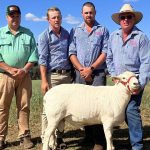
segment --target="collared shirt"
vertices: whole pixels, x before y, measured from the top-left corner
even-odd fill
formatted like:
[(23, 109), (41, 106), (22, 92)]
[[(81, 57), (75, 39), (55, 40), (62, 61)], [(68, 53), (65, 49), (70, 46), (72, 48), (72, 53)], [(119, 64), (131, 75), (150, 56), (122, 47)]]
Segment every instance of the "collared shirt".
[[(10, 31), (8, 26), (6, 26), (0, 29), (0, 62), (4, 62), (10, 66), (18, 68), (23, 68), (27, 62), (37, 62), (38, 60), (38, 56), (36, 43), (32, 33), (29, 29), (25, 28), (20, 26), (18, 31), (16, 35), (13, 35)], [(0, 72), (3, 72), (3, 70), (0, 70)]]
[(142, 32), (136, 27), (134, 27), (130, 35), (128, 36), (126, 41), (124, 42), (123, 43), (122, 36), (122, 30), (120, 29), (113, 32), (110, 36), (108, 44), (107, 58), (106, 60), (109, 73), (113, 76), (120, 74), (125, 71), (131, 71), (139, 75), (139, 80), (142, 87), (144, 87), (148, 81), (150, 77), (150, 47), (149, 40), (146, 35)]
[[(87, 67), (91, 66), (91, 64), (95, 62), (98, 57), (99, 57), (102, 52), (106, 53), (107, 49), (107, 43), (109, 35), (108, 30), (104, 27), (100, 25), (96, 20), (94, 24), (94, 25), (92, 28), (92, 29), (91, 33), (88, 33), (85, 27), (85, 23), (83, 23), (74, 29), (72, 29), (70, 37), (69, 55), (69, 56), (74, 55), (76, 55), (79, 61), (83, 66)], [(104, 69), (106, 68), (106, 64), (105, 63), (103, 64), (96, 69)]]
[(39, 62), (40, 65), (46, 66), (46, 67), (48, 71), (49, 72), (54, 69), (59, 69), (57, 70), (64, 69), (66, 70), (71, 69), (71, 65), (69, 60), (68, 53), (69, 35), (68, 31), (61, 27), (61, 33), (59, 38), (57, 35), (54, 34), (54, 33), (50, 27), (44, 31), (39, 37), (38, 42)]

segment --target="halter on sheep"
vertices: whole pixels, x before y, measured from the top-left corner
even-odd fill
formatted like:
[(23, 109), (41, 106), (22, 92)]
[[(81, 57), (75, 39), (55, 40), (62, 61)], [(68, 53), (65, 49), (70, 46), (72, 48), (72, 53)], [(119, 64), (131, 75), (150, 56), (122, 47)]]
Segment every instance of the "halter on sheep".
[(54, 150), (56, 146), (56, 139), (54, 133), (56, 128), (63, 132), (65, 122), (64, 120), (76, 126), (81, 127), (86, 125), (99, 124), (103, 124), (105, 134), (107, 143), (107, 150), (114, 150), (112, 142), (112, 135), (113, 127), (123, 122), (125, 117), (125, 110), (128, 103), (130, 99), (131, 93), (139, 89), (139, 84), (135, 74), (131, 72), (126, 72), (122, 74), (113, 78), (118, 81), (114, 86), (97, 86), (97, 87), (79, 84), (65, 84), (59, 85), (53, 88), (46, 93), (44, 97), (45, 105), (45, 110), (48, 121), (48, 126), (45, 132), (43, 150), (48, 150), (50, 144), (51, 149)]

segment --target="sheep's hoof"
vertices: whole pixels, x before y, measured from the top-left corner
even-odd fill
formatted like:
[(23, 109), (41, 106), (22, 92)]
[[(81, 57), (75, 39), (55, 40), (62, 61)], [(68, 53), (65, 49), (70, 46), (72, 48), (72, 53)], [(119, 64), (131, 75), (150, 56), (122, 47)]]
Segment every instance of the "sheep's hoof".
[(57, 150), (65, 150), (67, 146), (65, 143), (62, 143), (58, 145), (56, 149)]

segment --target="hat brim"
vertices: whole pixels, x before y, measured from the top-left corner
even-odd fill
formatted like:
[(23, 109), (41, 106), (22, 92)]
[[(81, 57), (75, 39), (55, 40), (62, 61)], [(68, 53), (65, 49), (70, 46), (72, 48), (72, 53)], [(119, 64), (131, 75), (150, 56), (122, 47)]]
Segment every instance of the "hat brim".
[(8, 11), (7, 14), (8, 15), (12, 15), (16, 13), (19, 14), (20, 14), (22, 13), (18, 10), (10, 10), (12, 11)]
[(120, 13), (115, 13), (111, 16), (113, 21), (118, 24), (120, 24), (120, 19), (119, 18), (120, 14), (129, 13), (130, 13), (134, 14), (135, 18), (135, 24), (139, 23), (142, 19), (143, 18), (143, 14), (140, 12), (118, 12)]

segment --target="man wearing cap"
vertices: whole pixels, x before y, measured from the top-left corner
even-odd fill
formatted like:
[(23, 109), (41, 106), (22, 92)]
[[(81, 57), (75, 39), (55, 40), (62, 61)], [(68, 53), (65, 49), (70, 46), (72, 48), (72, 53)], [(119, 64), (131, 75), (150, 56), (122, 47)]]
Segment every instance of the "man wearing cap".
[(34, 146), (31, 141), (29, 125), (30, 102), (31, 95), (32, 91), (32, 85), (30, 76), (29, 71), (38, 60), (38, 57), (36, 43), (32, 33), (29, 29), (20, 26), (21, 16), (21, 12), (19, 7), (15, 5), (11, 5), (7, 7), (6, 13), (6, 17), (8, 25), (0, 29), (0, 94), (0, 149), (4, 149), (4, 143), (6, 138), (8, 126), (9, 111), (14, 93), (16, 97), (17, 113), (18, 125), (19, 133), (18, 137), (19, 137), (21, 143), (24, 147), (26, 149), (32, 148)]
[[(107, 45), (109, 34), (108, 30), (103, 26), (100, 24), (95, 20), (96, 12), (94, 4), (90, 2), (85, 2), (82, 7), (82, 14), (84, 21), (82, 24), (71, 30), (70, 39), (69, 53), (70, 59), (74, 66), (76, 70), (76, 75), (75, 82), (77, 83), (91, 85), (93, 86), (106, 85), (106, 73), (105, 75), (106, 63), (105, 64), (106, 57)], [(85, 129), (85, 138), (83, 143), (86, 144), (93, 142), (95, 144), (93, 150), (103, 150), (105, 145), (105, 137), (102, 125), (94, 125), (92, 126), (86, 126)]]
[(136, 24), (140, 22), (143, 16), (141, 12), (138, 12), (134, 10), (130, 4), (124, 4), (121, 9), (119, 13), (114, 13), (112, 16), (113, 21), (121, 26), (121, 28), (113, 32), (110, 36), (108, 43), (107, 59), (106, 59), (108, 70), (111, 76), (114, 76), (120, 74), (125, 71), (131, 71), (135, 73), (139, 78), (139, 82), (141, 86), (141, 88), (131, 96), (131, 99), (127, 107), (126, 112), (126, 121), (128, 125), (129, 129), (130, 141), (132, 148), (132, 150), (142, 150), (143, 148), (143, 141), (142, 124), (139, 107), (140, 107), (142, 96), (144, 89), (145, 86), (149, 80), (150, 76), (150, 45), (149, 40), (145, 34), (135, 26)]

